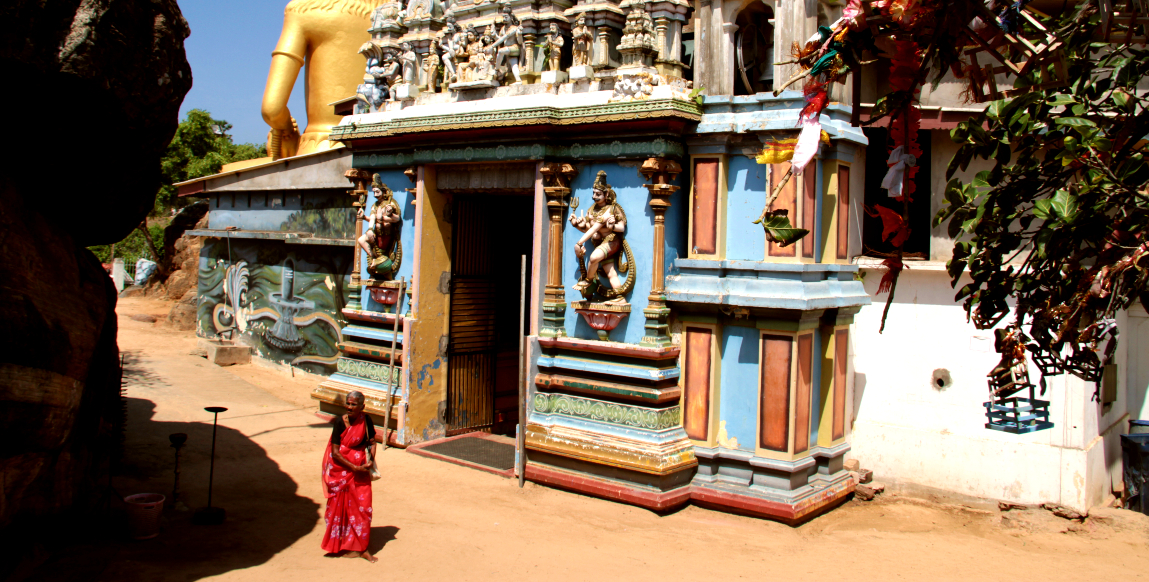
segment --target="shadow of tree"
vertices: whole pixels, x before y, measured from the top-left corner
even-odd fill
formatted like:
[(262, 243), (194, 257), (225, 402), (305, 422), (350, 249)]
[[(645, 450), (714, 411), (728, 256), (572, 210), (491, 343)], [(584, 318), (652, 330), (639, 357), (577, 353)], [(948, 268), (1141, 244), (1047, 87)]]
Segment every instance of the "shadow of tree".
[(126, 387), (130, 386), (147, 387), (157, 387), (170, 385), (151, 367), (144, 365), (141, 350), (121, 350), (120, 354), (122, 370), (122, 385)]
[[(128, 436), (121, 471), (112, 478), (115, 491), (126, 495), (139, 492), (160, 492), (169, 498), (159, 537), (149, 540), (129, 540), (124, 504), (114, 494), (111, 510), (87, 519), (72, 518), (68, 523), (51, 524), (55, 533), (27, 543), (29, 551), (44, 553), (37, 566), (12, 579), (45, 581), (140, 580), (197, 580), (262, 564), (311, 532), (320, 518), (321, 506), (309, 498), (297, 495), (298, 486), (259, 445), (238, 431), (224, 426), (218, 426), (214, 480), (213, 505), (227, 510), (227, 520), (219, 526), (194, 525), (191, 521), (193, 511), (174, 511), (172, 500), (174, 454), (167, 437), (174, 432), (188, 434), (187, 444), (181, 452), (180, 501), (193, 508), (206, 506), (212, 431), (212, 423), (158, 422), (151, 420), (155, 406), (150, 400), (128, 397)], [(395, 538), (380, 528), (380, 544)]]

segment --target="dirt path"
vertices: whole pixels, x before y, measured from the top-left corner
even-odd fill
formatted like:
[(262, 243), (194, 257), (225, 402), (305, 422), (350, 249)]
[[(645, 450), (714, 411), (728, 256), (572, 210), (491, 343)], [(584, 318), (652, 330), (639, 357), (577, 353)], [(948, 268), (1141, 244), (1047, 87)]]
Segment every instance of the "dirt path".
[(329, 426), (317, 418), (307, 393), (313, 384), (310, 378), (294, 378), (254, 365), (219, 368), (194, 355), (195, 341), (190, 334), (129, 318), (133, 314), (164, 314), (168, 303), (131, 298), (120, 302), (120, 345), (129, 360), (129, 421), (125, 464), (113, 484), (122, 495), (148, 491), (170, 493), (172, 454), (166, 435), (177, 431), (190, 434), (182, 459), (181, 498), (192, 507), (205, 506), (212, 419), (203, 406), (228, 406), (220, 421), (213, 502), (229, 512), (223, 526), (192, 526), (189, 513), (168, 512), (160, 538), (128, 543), (117, 530), (81, 540), (74, 546), (45, 558), (26, 580), (314, 580), (318, 579), (493, 580), (528, 577), (550, 580), (656, 580), (751, 579), (824, 580), (845, 578), (962, 580), (1018, 578), (1056, 580), (1149, 580), (1149, 531), (1143, 520), (1121, 519), (1116, 525), (1070, 523), (1040, 510), (1004, 514), (890, 495), (870, 503), (853, 501), (798, 528), (692, 507), (667, 515), (533, 485), (518, 489), (514, 481), (392, 449), (379, 456), (384, 479), (375, 484), (373, 544), (381, 563), (325, 558), (318, 545), (323, 529), (318, 463)]

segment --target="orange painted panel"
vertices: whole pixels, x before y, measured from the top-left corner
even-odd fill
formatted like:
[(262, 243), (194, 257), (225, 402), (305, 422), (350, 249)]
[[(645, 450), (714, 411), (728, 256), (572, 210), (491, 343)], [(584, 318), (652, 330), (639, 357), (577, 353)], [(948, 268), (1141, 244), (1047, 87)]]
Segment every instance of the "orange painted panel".
[(795, 427), (795, 453), (805, 452), (809, 446), (809, 439), (811, 407), (812, 373), (812, 334), (806, 334), (798, 337), (797, 353), (798, 363), (798, 378), (796, 394)]
[(842, 329), (835, 332), (835, 337), (833, 391), (833, 412), (832, 439), (837, 440), (844, 436), (845, 407), (847, 375), (848, 339), (848, 330)]
[(804, 208), (802, 214), (801, 227), (811, 232), (801, 242), (803, 249), (803, 257), (812, 258), (814, 253), (814, 240), (816, 209), (816, 168), (811, 164), (802, 175)]
[(684, 428), (689, 437), (696, 440), (705, 441), (708, 437), (708, 430), (711, 381), (712, 330), (706, 328), (686, 327), (686, 362), (684, 396)]
[(841, 164), (838, 171), (838, 196), (837, 249), (836, 258), (842, 260), (848, 259), (849, 212), (849, 199), (850, 167)]
[(776, 451), (786, 452), (788, 447), (791, 368), (793, 337), (766, 335), (762, 339), (762, 354), (760, 368), (761, 379), (759, 443), (760, 447)]
[[(796, 185), (800, 178), (790, 177), (772, 206), (772, 210), (786, 209), (792, 225), (798, 219), (796, 215), (797, 197), (797, 189)], [(795, 245), (783, 247), (775, 243), (767, 243), (769, 257), (796, 257)], [(790, 168), (789, 162), (772, 165), (770, 188), (771, 194), (778, 183)]]
[(694, 167), (694, 198), (692, 202), (692, 221), (693, 235), (691, 245), (695, 253), (702, 254), (715, 254), (717, 250), (718, 170), (719, 172), (719, 160), (715, 158), (696, 159)]

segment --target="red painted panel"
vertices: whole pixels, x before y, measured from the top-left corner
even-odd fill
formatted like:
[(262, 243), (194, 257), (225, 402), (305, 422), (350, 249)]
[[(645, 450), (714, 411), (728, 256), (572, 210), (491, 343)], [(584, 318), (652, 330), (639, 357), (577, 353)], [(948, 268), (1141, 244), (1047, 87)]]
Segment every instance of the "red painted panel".
[(695, 253), (704, 254), (715, 254), (717, 250), (718, 171), (719, 167), (719, 160), (714, 158), (696, 159), (694, 167), (694, 198), (692, 202), (692, 221), (693, 235), (691, 244)]
[(766, 335), (762, 339), (762, 352), (760, 368), (761, 379), (759, 443), (760, 447), (776, 451), (786, 452), (788, 447), (791, 368), (793, 337)]
[(848, 330), (843, 329), (835, 331), (834, 376), (834, 391), (832, 439), (837, 440), (844, 436), (845, 407), (847, 375), (848, 339)]
[(838, 198), (837, 213), (838, 217), (837, 230), (837, 259), (842, 260), (848, 259), (849, 212), (849, 196), (850, 170), (849, 166), (841, 165), (838, 171)]
[(801, 227), (811, 232), (801, 242), (803, 249), (802, 257), (812, 258), (815, 244), (815, 219), (817, 211), (816, 196), (816, 168), (809, 165), (802, 177), (804, 206), (802, 214)]
[(712, 330), (705, 328), (687, 327), (685, 344), (687, 351), (686, 358), (684, 408), (684, 427), (687, 434), (692, 439), (704, 441), (708, 439), (708, 429), (711, 380)]
[[(796, 184), (799, 180), (792, 176), (787, 182), (772, 206), (772, 210), (788, 209), (788, 216), (792, 225), (798, 219), (796, 215), (797, 198), (797, 189)], [(795, 245), (783, 247), (775, 243), (767, 243), (768, 255), (776, 257), (796, 257)], [(770, 186), (771, 193), (778, 183), (790, 168), (789, 162), (772, 165)]]
[(795, 453), (805, 452), (809, 446), (811, 406), (812, 374), (812, 334), (806, 334), (798, 337), (797, 355), (798, 361), (798, 378), (796, 394), (795, 427)]

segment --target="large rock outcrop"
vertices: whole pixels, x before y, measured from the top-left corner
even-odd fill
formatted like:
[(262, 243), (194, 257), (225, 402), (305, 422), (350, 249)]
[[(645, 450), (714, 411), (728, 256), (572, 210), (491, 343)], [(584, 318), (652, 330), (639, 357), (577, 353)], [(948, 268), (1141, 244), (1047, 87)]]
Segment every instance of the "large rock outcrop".
[(114, 287), (87, 246), (120, 240), (137, 226), (152, 206), (159, 186), (159, 157), (177, 128), (179, 105), (191, 85), (191, 72), (182, 48), (189, 31), (175, 0), (6, 0), (0, 4), (0, 109), (9, 142), (0, 161), (0, 292), (0, 470), (0, 529), (21, 519), (54, 515), (103, 495), (108, 464), (119, 436), (121, 411)]

